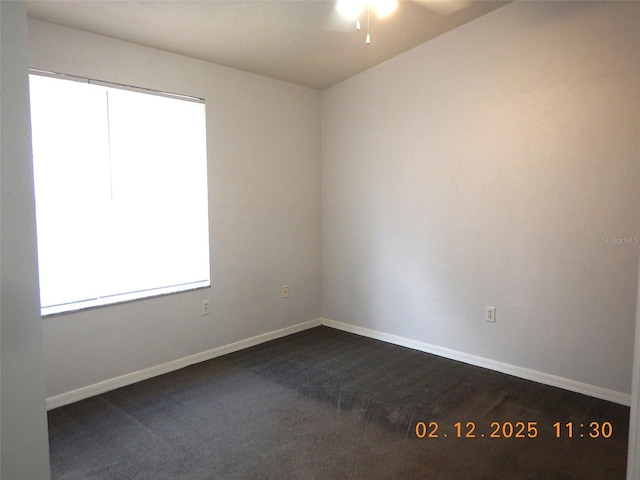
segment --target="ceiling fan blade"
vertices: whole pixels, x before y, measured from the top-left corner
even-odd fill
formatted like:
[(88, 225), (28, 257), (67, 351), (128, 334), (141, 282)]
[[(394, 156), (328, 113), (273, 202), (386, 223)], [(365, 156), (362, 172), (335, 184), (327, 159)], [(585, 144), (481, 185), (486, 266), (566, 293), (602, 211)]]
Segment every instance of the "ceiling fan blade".
[(451, 14), (461, 10), (472, 4), (472, 1), (468, 0), (414, 0), (414, 2), (438, 15), (443, 16)]

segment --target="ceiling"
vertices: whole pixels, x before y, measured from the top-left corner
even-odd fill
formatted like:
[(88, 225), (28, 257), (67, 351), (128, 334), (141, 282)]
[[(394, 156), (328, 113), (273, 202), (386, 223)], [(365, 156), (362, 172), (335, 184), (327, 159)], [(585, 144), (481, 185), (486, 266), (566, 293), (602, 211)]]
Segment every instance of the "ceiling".
[(366, 45), (366, 13), (362, 18), (362, 31), (356, 32), (354, 22), (340, 18), (336, 11), (334, 0), (229, 0), (117, 1), (58, 0), (36, 1), (27, 0), (27, 12), (30, 17), (192, 57), (320, 90), (327, 88), (409, 49), (505, 5), (507, 1), (427, 0), (401, 0), (397, 9), (390, 17), (379, 19), (372, 13), (370, 19), (371, 45)]

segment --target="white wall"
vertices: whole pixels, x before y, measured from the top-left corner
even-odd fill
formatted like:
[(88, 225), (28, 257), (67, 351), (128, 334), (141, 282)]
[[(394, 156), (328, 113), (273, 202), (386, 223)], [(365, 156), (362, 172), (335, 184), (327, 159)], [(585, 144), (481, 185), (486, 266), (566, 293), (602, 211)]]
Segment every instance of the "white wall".
[[(323, 317), (415, 340), (622, 393), (630, 393), (638, 264), (639, 219), (640, 45), (640, 4), (636, 2), (516, 2), (425, 44), (322, 93)], [(485, 305), (497, 306), (497, 323), (484, 322)], [(606, 244), (602, 237), (632, 237), (631, 243)]]
[[(640, 105), (638, 3), (516, 2), (325, 91), (318, 92), (176, 55), (33, 20), (29, 24), (30, 66), (207, 98), (208, 113), (212, 289), (43, 319), (48, 398), (234, 342), (322, 316), (626, 394), (630, 392), (638, 261), (637, 243), (605, 244), (602, 238), (640, 237), (638, 217), (638, 138)], [(486, 304), (497, 306), (497, 324), (487, 324), (482, 318)], [(200, 317), (200, 301), (212, 300), (212, 316)], [(280, 285), (289, 284), (292, 298), (281, 300)], [(320, 218), (320, 179), (322, 183), (322, 237)]]
[[(320, 92), (184, 57), (29, 19), (30, 67), (206, 98), (210, 201), (212, 288), (43, 319), (48, 398), (124, 375), (320, 317)], [(200, 316), (201, 300), (211, 299), (211, 316)], [(290, 298), (283, 301), (280, 290), (284, 283), (290, 286)]]
[(631, 480), (640, 478), (640, 335), (637, 334), (640, 332), (640, 284), (637, 295), (636, 312), (636, 330), (634, 354), (634, 363), (632, 373), (632, 394), (630, 406), (629, 433), (629, 437), (627, 459), (627, 479)]
[(40, 320), (36, 263), (35, 218), (29, 128), (29, 103), (27, 79), (27, 40), (25, 7), (22, 2), (2, 2), (0, 4), (0, 122), (1, 128), (0, 151), (0, 202), (1, 206), (0, 267), (0, 407), (0, 476), (8, 480), (44, 480), (49, 478), (49, 462), (47, 428), (45, 408), (42, 344), (42, 329)]

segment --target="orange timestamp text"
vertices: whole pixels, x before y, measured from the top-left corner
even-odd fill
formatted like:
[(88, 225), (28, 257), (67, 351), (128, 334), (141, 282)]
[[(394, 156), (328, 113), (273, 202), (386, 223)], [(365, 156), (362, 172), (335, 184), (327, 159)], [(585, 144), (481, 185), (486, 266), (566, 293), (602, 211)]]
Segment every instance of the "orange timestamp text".
[[(463, 438), (472, 439), (476, 438), (531, 439), (538, 438), (540, 431), (538, 421), (504, 421), (500, 422), (496, 421), (490, 423), (488, 429), (479, 428), (475, 421), (456, 422), (448, 428), (435, 421), (426, 422), (418, 421), (415, 426), (415, 434), (417, 438)], [(551, 430), (553, 438), (602, 438), (607, 439), (613, 436), (613, 427), (610, 421), (598, 422), (593, 421), (588, 423), (560, 422), (554, 423)]]

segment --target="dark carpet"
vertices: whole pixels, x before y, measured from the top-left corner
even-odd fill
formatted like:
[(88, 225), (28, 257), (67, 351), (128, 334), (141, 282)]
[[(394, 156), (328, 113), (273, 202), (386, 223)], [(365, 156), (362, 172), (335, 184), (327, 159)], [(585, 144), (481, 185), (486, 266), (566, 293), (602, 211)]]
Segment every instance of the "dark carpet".
[(321, 326), (53, 410), (48, 413), (53, 480), (82, 479), (422, 479), (441, 480), (520, 479), (553, 480), (574, 479), (623, 480), (625, 476), (629, 409), (623, 406)]

